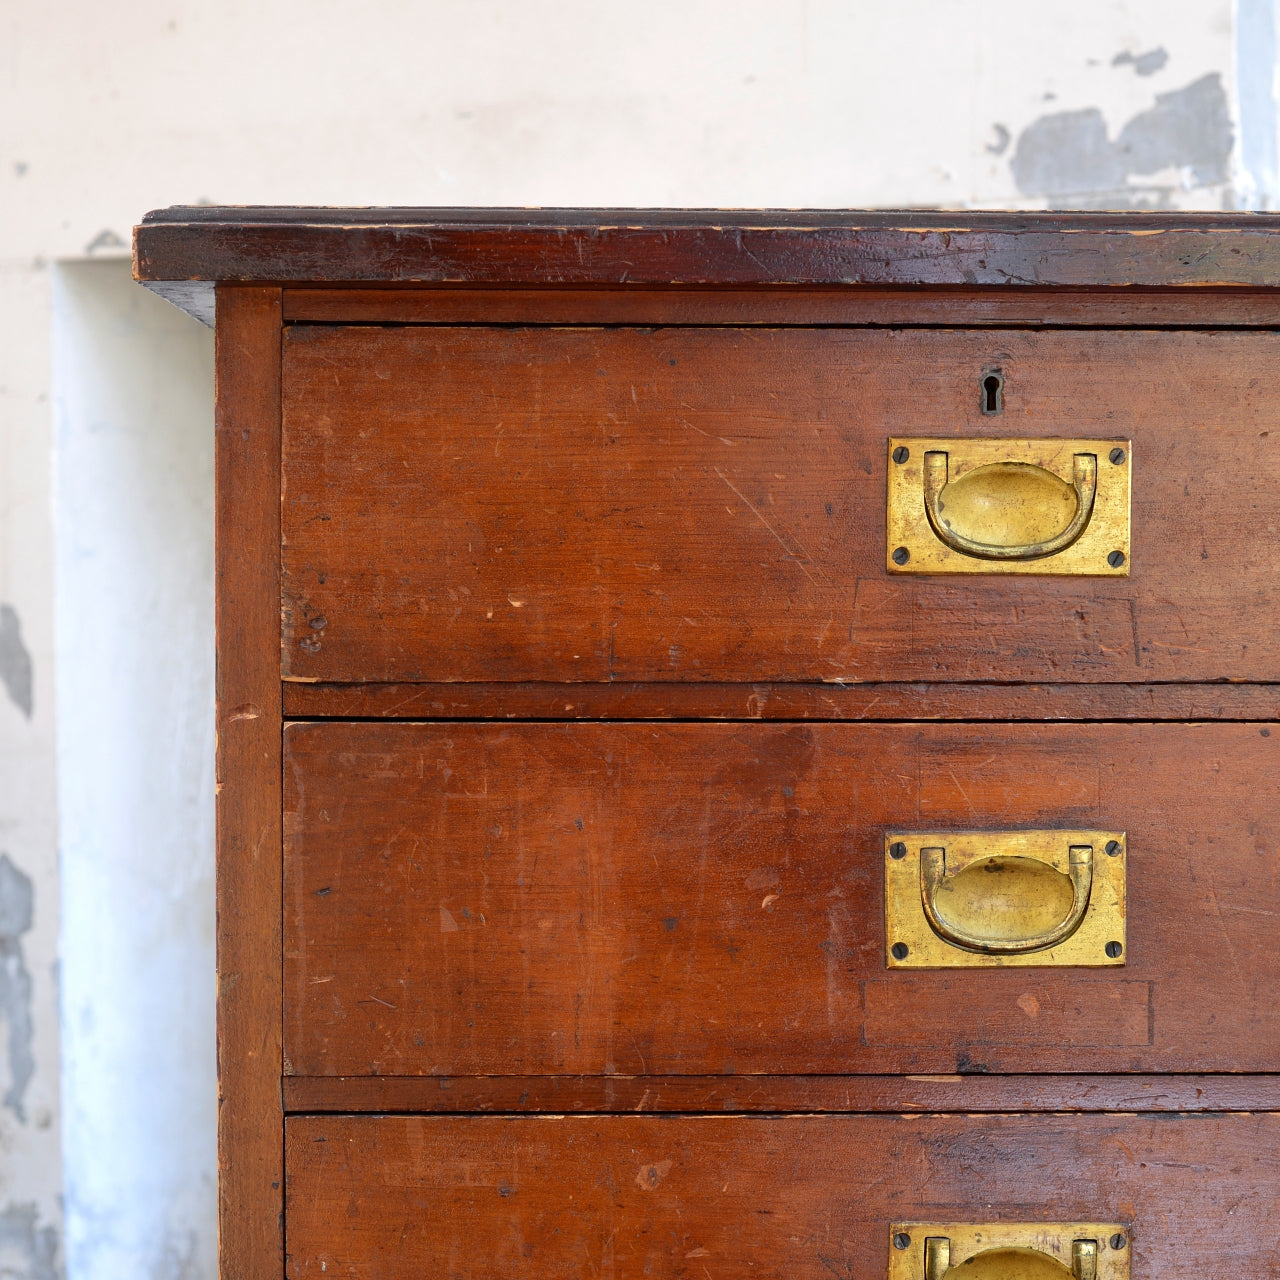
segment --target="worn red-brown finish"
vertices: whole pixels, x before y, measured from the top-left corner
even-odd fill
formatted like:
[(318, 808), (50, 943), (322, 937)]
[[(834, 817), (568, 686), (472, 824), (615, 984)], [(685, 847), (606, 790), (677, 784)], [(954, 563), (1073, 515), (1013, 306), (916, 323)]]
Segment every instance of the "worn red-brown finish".
[[(286, 732), (285, 1022), (287, 1070), (300, 1075), (709, 1074), (888, 1072), (1268, 1071), (1280, 1050), (1280, 962), (1267, 925), (1280, 910), (1275, 858), (1280, 847), (1280, 738), (1263, 725), (778, 725), (648, 724), (438, 725), (330, 722), (291, 725)], [(1008, 830), (1076, 827), (1128, 831), (1128, 962), (1123, 968), (885, 971), (883, 919), (884, 834), (890, 829)]]
[[(349, 328), (291, 327), (284, 352), (283, 665), (288, 678), (331, 681), (610, 680), (727, 681), (1011, 680), (1108, 682), (1280, 678), (1279, 591), (1271, 568), (1280, 494), (1270, 475), (1280, 463), (1280, 335), (1231, 332), (949, 331)], [(1132, 577), (896, 577), (885, 572), (885, 438), (906, 431), (982, 436), (1096, 436), (1134, 440)], [(979, 377), (990, 365), (1004, 369), (1006, 412), (982, 414)]]
[(643, 285), (772, 286), (998, 287), (1012, 291), (1039, 287), (1154, 288), (1270, 287), (1280, 274), (1280, 244), (1274, 215), (1015, 213), (825, 210), (334, 209), (178, 207), (149, 213), (134, 234), (135, 277), (196, 314), (207, 314), (209, 281), (232, 280), (283, 283), (433, 283), (484, 286)]
[(263, 552), (279, 539), (280, 291), (262, 287), (228, 287), (218, 294), (216, 455), (217, 697), (217, 890), (219, 1257), (223, 1280), (277, 1280), (283, 1264), (283, 1116), (279, 1085), (281, 1070), (281, 688), (273, 652), (278, 623), (279, 559)]
[(286, 1112), (305, 1113), (400, 1112), (411, 1113), (647, 1113), (670, 1114), (729, 1113), (909, 1113), (954, 1111), (963, 1113), (1101, 1111), (1185, 1112), (1280, 1111), (1280, 1075), (1194, 1074), (1138, 1075), (975, 1075), (758, 1076), (669, 1076), (308, 1077), (288, 1076), (283, 1080)]
[(670, 719), (838, 721), (851, 720), (987, 721), (1122, 720), (1164, 721), (1280, 719), (1280, 686), (1229, 684), (1018, 684), (942, 682), (841, 684), (620, 682), (571, 685), (487, 682), (458, 683), (344, 684), (285, 683), (283, 692), (285, 716), (293, 718), (375, 718), (447, 720), (666, 720)]
[(291, 1117), (287, 1123), (290, 1280), (320, 1280), (336, 1275), (412, 1280), (431, 1275), (483, 1280), (536, 1276), (646, 1276), (658, 1280), (784, 1276), (792, 1280), (884, 1280), (893, 1224), (914, 1221), (1107, 1221), (1125, 1224), (1134, 1280), (1182, 1276), (1265, 1277), (1276, 1273), (1275, 1189), (1280, 1181), (1280, 1115), (1238, 1114), (1168, 1117), (1130, 1115), (561, 1117)]
[(1238, 288), (1155, 289), (999, 288), (884, 289), (863, 287), (611, 288), (502, 289), (398, 286), (389, 288), (297, 286), (283, 290), (285, 321), (441, 324), (818, 325), (971, 327), (979, 326), (1200, 327), (1273, 327), (1280, 318), (1280, 302), (1270, 290)]
[[(209, 323), (218, 286), (218, 894), (220, 1243), (222, 1280), (620, 1275), (882, 1280), (891, 1221), (1106, 1218), (1132, 1226), (1133, 1278), (1274, 1276), (1280, 1191), (1280, 956), (1271, 941), (1280, 904), (1278, 596), (1280, 215), (644, 211), (177, 209), (150, 214), (135, 235), (135, 274)], [(1133, 439), (1133, 574), (1126, 578), (893, 578), (884, 571), (885, 445), (889, 433)], [(901, 828), (1089, 827), (1128, 830), (1127, 964), (1115, 969), (887, 972), (883, 961), (883, 835)], [(977, 381), (993, 365), (1005, 374), (1004, 413), (982, 416)]]

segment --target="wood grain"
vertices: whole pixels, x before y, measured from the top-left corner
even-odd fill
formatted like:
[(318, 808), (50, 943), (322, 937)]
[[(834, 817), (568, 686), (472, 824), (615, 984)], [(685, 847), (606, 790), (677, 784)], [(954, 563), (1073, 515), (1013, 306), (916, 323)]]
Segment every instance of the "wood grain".
[(262, 287), (220, 287), (216, 339), (216, 404), (217, 814), (218, 1117), (220, 1274), (227, 1280), (277, 1280), (283, 1267), (283, 1117), (281, 1093), (281, 709), (277, 659), (279, 568), (280, 291)]
[(1143, 291), (1125, 290), (966, 288), (896, 289), (771, 286), (767, 288), (561, 288), (521, 289), (398, 286), (394, 288), (293, 286), (284, 291), (284, 320), (332, 323), (418, 323), (708, 325), (1057, 326), (1153, 326), (1274, 327), (1280, 317), (1280, 300), (1270, 290), (1212, 289)]
[(288, 1275), (295, 1280), (345, 1275), (397, 1280), (609, 1275), (663, 1278), (785, 1276), (795, 1280), (883, 1280), (891, 1224), (914, 1220), (1015, 1221), (1103, 1220), (1131, 1224), (1134, 1278), (1267, 1276), (1275, 1274), (1275, 1205), (1280, 1176), (1280, 1117), (1272, 1113), (1159, 1117), (1077, 1115), (1064, 1116), (490, 1117), (292, 1117), (287, 1124), (290, 1223)]
[(616, 719), (639, 720), (698, 719), (786, 721), (822, 720), (1023, 721), (1125, 720), (1166, 721), (1280, 719), (1280, 686), (1228, 684), (1107, 684), (1091, 685), (982, 683), (752, 684), (637, 682), (578, 684), (474, 682), (450, 684), (311, 684), (290, 681), (283, 687), (284, 715), (295, 718), (389, 718), (423, 720), (569, 720)]
[(1064, 287), (1269, 287), (1280, 275), (1280, 251), (1274, 214), (1000, 213), (823, 211), (203, 208), (180, 207), (149, 213), (134, 233), (134, 272), (139, 280), (191, 303), (193, 280), (335, 283), (418, 282), (505, 285), (808, 285)]
[[(292, 326), (284, 350), (284, 675), (310, 681), (958, 681), (1123, 682), (1280, 679), (1274, 528), (1280, 527), (1280, 399), (1274, 394), (1280, 335), (1231, 332), (969, 332), (814, 329), (386, 329)], [(886, 438), (905, 429), (976, 435), (1132, 437), (1134, 480), (1131, 578), (893, 578), (884, 571)], [(982, 415), (978, 375), (991, 364), (1005, 370), (1006, 412)]]
[[(307, 1076), (1273, 1071), (1280, 1045), (1280, 954), (1271, 943), (1280, 897), (1275, 868), (1280, 844), (1280, 737), (1263, 725), (1005, 725), (425, 724), (319, 722), (286, 728), (285, 965), (287, 1072)], [(885, 972), (883, 924), (883, 833), (906, 825), (918, 831), (1089, 827), (1128, 831), (1128, 954), (1125, 968)]]
[(1168, 1112), (1280, 1111), (1280, 1075), (994, 1075), (939, 1076), (719, 1076), (285, 1077), (285, 1111), (296, 1113), (410, 1112), (415, 1113), (748, 1113), (864, 1113), (959, 1112), (966, 1113), (1099, 1111)]

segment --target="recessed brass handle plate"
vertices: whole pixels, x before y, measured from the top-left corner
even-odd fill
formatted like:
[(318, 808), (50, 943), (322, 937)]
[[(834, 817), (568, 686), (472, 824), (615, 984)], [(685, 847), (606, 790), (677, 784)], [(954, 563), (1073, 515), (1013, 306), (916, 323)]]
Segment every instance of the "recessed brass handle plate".
[(1130, 560), (1130, 485), (1132, 450), (1129, 440), (894, 437), (888, 441), (887, 568), (892, 573), (920, 574), (1009, 573), (1128, 576)]
[(890, 1226), (888, 1280), (1128, 1280), (1131, 1250), (1130, 1227), (1115, 1223), (1057, 1222), (1049, 1223), (899, 1223)]
[(884, 839), (886, 962), (890, 969), (1011, 967), (1123, 966), (1126, 958), (1126, 841), (1124, 832), (1059, 830), (1014, 832), (889, 832)]

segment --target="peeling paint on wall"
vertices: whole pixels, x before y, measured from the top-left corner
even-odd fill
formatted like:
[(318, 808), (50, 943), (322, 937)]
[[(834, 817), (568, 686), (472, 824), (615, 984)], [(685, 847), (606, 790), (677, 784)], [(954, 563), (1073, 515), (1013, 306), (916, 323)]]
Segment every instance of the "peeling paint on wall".
[[(20, 938), (33, 924), (34, 889), (32, 880), (12, 863), (7, 855), (0, 855), (0, 1017), (9, 1025), (8, 1056), (10, 1083), (2, 1102), (25, 1124), (23, 1097), (34, 1072), (32, 1009), (32, 980), (25, 963)], [(0, 1260), (0, 1280), (8, 1280), (8, 1274)]]
[(994, 141), (985, 145), (984, 150), (991, 155), (1000, 156), (1007, 150), (1011, 139), (1011, 133), (1006, 125), (997, 122), (992, 125)]
[(1112, 66), (1131, 65), (1138, 76), (1147, 76), (1162, 70), (1168, 62), (1168, 54), (1162, 46), (1135, 56), (1129, 50), (1118, 53), (1112, 60)]
[(10, 1204), (0, 1214), (0, 1280), (59, 1280), (57, 1231), (52, 1225), (37, 1226), (38, 1216), (35, 1203)]
[(31, 657), (22, 640), (20, 620), (17, 610), (8, 604), (0, 604), (0, 679), (13, 703), (30, 719), (33, 712), (33, 682)]
[[(1220, 74), (1213, 72), (1176, 91), (1157, 95), (1153, 106), (1130, 119), (1112, 142), (1102, 112), (1096, 108), (1043, 115), (1020, 133), (1010, 164), (1013, 176), (1022, 194), (1070, 199), (1074, 207), (1143, 208), (1171, 207), (1170, 194), (1186, 182), (1161, 176), (1171, 169), (1186, 174), (1193, 187), (1225, 183), (1230, 176), (1233, 135), (1227, 98)], [(1131, 180), (1145, 177), (1154, 180), (1144, 183)]]

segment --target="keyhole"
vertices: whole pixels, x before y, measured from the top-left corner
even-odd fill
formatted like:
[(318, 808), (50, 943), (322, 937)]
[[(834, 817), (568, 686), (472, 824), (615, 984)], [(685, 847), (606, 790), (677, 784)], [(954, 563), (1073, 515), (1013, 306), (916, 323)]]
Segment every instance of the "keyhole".
[(986, 374), (982, 380), (982, 413), (989, 415), (1002, 413), (1003, 408), (1003, 377), (999, 371), (993, 371)]

